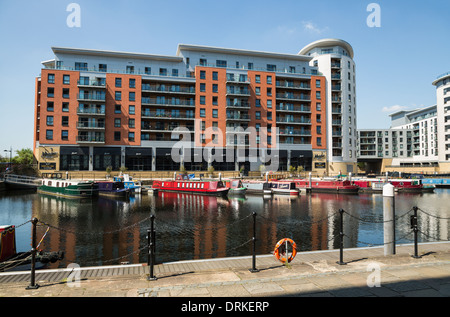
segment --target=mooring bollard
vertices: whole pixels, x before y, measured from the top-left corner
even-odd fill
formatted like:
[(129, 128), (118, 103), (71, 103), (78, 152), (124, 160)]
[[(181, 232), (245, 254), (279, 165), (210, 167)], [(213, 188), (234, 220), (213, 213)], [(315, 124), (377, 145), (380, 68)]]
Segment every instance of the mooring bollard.
[(36, 231), (36, 227), (38, 222), (38, 218), (33, 218), (31, 222), (32, 222), (32, 242), (31, 257), (32, 255), (31, 264), (31, 276), (30, 285), (25, 288), (28, 289), (35, 289), (39, 288), (39, 285), (35, 283), (35, 273), (36, 253), (36, 235), (37, 237)]
[(416, 207), (413, 207), (414, 214), (411, 217), (411, 229), (413, 229), (414, 235), (414, 255), (411, 257), (416, 258), (420, 258), (422, 257), (418, 255), (418, 226), (417, 213), (418, 207), (414, 206)]
[(340, 217), (340, 259), (337, 263), (337, 264), (342, 265), (346, 265), (346, 264), (343, 260), (343, 253), (344, 241), (343, 222), (343, 217), (344, 211), (343, 209), (339, 209)]
[(252, 269), (248, 270), (253, 273), (260, 271), (257, 269), (256, 268), (256, 214), (257, 216), (256, 212), (253, 212), (253, 239), (252, 237), (253, 242), (253, 246), (252, 263)]
[(148, 243), (148, 249), (149, 247), (148, 254), (148, 262), (150, 271), (149, 276), (146, 280), (155, 280), (157, 279), (154, 275), (155, 251), (155, 239), (154, 222), (155, 216), (151, 214), (150, 220), (151, 218), (151, 226), (150, 230), (147, 231), (148, 237), (147, 235)]
[(384, 236), (384, 255), (396, 255), (396, 246), (395, 242), (396, 238), (395, 233), (395, 189), (393, 185), (388, 183), (383, 186), (383, 192), (382, 190), (383, 198), (383, 218), (384, 226), (383, 224)]

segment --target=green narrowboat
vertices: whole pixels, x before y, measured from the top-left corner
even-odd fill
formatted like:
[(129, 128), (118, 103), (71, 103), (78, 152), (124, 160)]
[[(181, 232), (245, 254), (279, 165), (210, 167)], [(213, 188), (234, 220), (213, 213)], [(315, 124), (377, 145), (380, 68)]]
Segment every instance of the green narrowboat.
[(69, 198), (88, 198), (97, 197), (99, 192), (97, 183), (91, 181), (75, 180), (53, 179), (42, 179), (41, 186), (38, 187), (38, 193), (46, 194), (51, 195)]

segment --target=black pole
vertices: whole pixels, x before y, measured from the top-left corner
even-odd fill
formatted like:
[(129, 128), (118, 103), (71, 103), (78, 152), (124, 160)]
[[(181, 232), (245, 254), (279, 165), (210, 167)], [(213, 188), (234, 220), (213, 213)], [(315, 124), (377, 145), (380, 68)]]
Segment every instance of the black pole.
[(418, 224), (417, 213), (418, 207), (414, 206), (416, 207), (413, 207), (414, 214), (413, 215), (411, 218), (411, 224), (414, 234), (414, 256), (411, 257), (416, 258), (420, 258), (422, 257), (418, 255)]
[(346, 264), (343, 260), (343, 248), (344, 242), (343, 223), (343, 217), (344, 211), (343, 209), (339, 209), (340, 217), (340, 259), (337, 263), (337, 264), (342, 265), (346, 265)]
[(253, 242), (253, 246), (252, 265), (252, 269), (248, 270), (253, 273), (260, 271), (257, 269), (256, 268), (256, 214), (257, 216), (256, 212), (253, 212), (253, 239), (252, 237)]
[(32, 245), (31, 254), (32, 258), (31, 261), (31, 278), (30, 285), (25, 288), (27, 289), (35, 289), (39, 288), (39, 285), (35, 283), (35, 273), (36, 253), (36, 227), (38, 222), (38, 218), (33, 218), (31, 222), (32, 222)]
[(149, 248), (149, 260), (150, 272), (149, 276), (146, 280), (154, 280), (158, 279), (154, 276), (154, 272), (155, 252), (155, 239), (154, 224), (154, 220), (155, 216), (151, 214), (151, 225), (150, 232), (148, 232)]

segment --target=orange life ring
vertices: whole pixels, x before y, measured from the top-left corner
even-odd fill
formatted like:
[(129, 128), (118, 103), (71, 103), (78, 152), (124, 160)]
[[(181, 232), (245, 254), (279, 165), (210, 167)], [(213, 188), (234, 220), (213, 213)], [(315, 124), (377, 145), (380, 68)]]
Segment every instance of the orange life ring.
[(280, 247), (284, 245), (287, 242), (291, 244), (293, 249), (293, 250), (289, 258), (287, 259), (289, 264), (293, 259), (294, 259), (297, 253), (297, 248), (296, 244), (293, 240), (288, 238), (285, 238), (281, 240), (276, 244), (274, 252), (274, 256), (280, 261), (283, 263), (287, 262), (286, 261), (286, 257), (285, 255), (280, 253)]

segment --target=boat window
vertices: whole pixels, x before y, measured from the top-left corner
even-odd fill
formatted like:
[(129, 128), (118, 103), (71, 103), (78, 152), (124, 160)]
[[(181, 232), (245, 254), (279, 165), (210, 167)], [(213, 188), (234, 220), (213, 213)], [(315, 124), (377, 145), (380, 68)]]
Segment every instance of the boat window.
[(177, 185), (178, 189), (180, 187), (180, 183), (178, 183)]
[(59, 187), (59, 182), (56, 182), (56, 187)]
[(202, 183), (201, 186), (202, 190), (204, 187), (204, 183)]
[(290, 188), (291, 189), (296, 189), (295, 183), (291, 183)]

